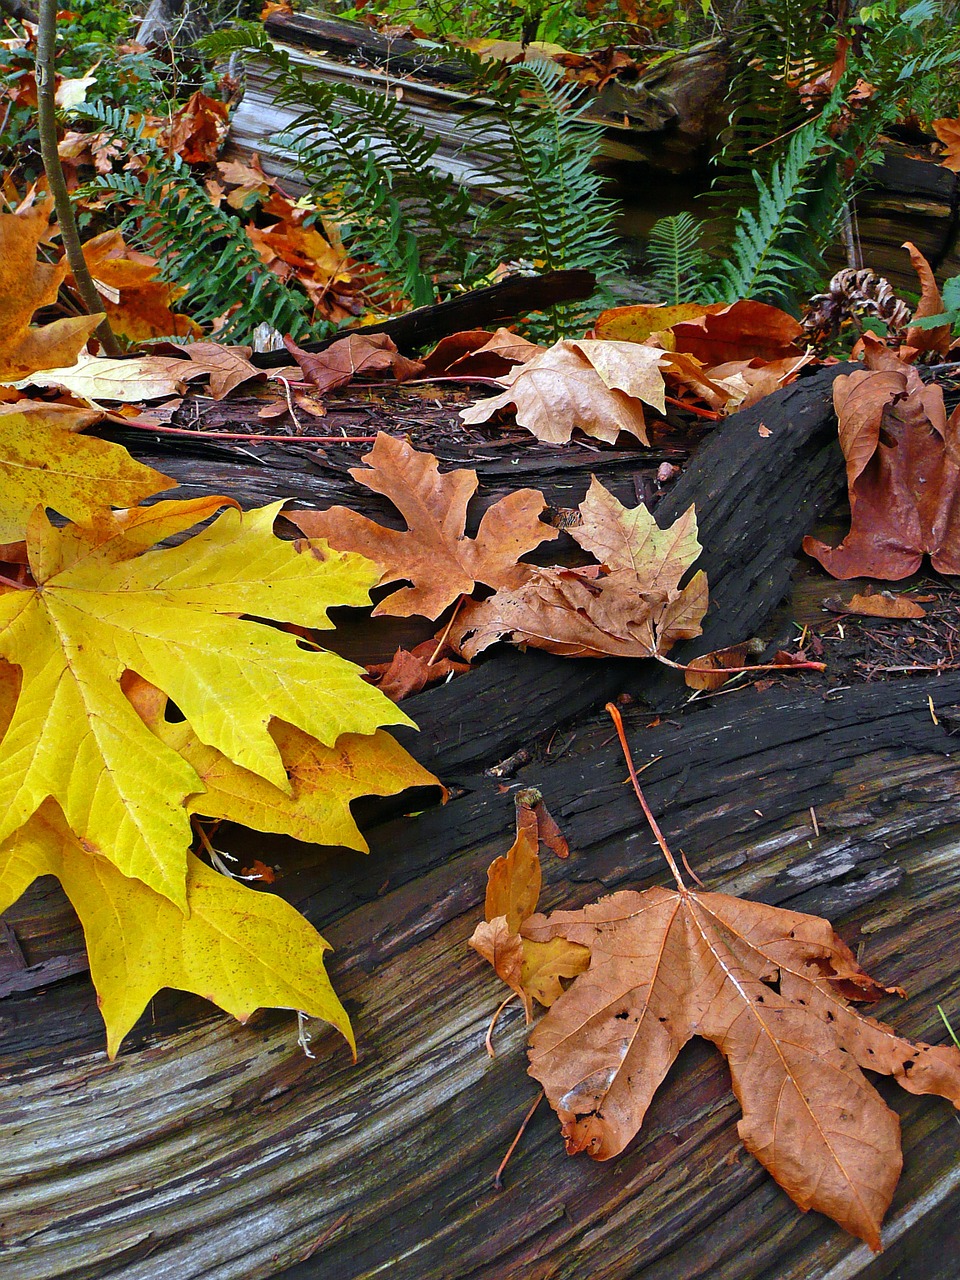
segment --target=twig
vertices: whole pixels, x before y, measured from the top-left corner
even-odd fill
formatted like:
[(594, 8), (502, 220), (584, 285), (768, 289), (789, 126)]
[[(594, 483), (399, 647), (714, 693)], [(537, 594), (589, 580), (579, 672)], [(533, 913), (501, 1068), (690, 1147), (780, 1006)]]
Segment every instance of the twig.
[(184, 428), (163, 427), (143, 420), (115, 418), (110, 419), (118, 424), (156, 433), (202, 440), (207, 439), (238, 440), (250, 443), (264, 442), (296, 444), (301, 443), (372, 443), (376, 441), (377, 436), (314, 436), (266, 435), (248, 433), (215, 432)]
[(715, 421), (721, 420), (722, 415), (715, 411), (702, 408), (680, 400), (671, 396), (665, 396), (665, 401), (693, 414), (705, 418)]
[(351, 1216), (351, 1211), (347, 1210), (328, 1227), (324, 1230), (300, 1257), (300, 1262), (306, 1262), (316, 1253)]
[(519, 1142), (529, 1122), (532, 1118), (545, 1094), (541, 1091), (528, 1111), (523, 1120), (516, 1135), (501, 1162), (494, 1176), (493, 1183), (495, 1190), (499, 1191), (503, 1190), (502, 1175), (507, 1164)]
[[(36, 63), (36, 76), (38, 99), (38, 128), (43, 166), (54, 201), (64, 251), (82, 301), (91, 316), (103, 312), (103, 305), (84, 258), (78, 231), (58, 152), (55, 94), (55, 61), (57, 0), (40, 0)], [(104, 316), (95, 331), (107, 357), (118, 358), (121, 352), (108, 320)]]
[(427, 667), (434, 665), (446, 642), (458, 613), (466, 598), (464, 594), (461, 593), (452, 614), (434, 651), (427, 663)]

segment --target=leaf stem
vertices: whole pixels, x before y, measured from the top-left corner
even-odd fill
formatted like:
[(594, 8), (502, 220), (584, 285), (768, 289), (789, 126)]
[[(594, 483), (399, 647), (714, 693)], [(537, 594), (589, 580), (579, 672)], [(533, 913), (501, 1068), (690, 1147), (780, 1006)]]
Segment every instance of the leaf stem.
[(626, 739), (622, 718), (618, 708), (609, 701), (605, 707), (613, 720), (635, 792), (652, 831), (669, 866), (680, 891), (684, 894), (688, 892), (676, 862), (666, 843), (661, 830), (642, 792), (630, 749)]
[(544, 1096), (543, 1090), (541, 1091), (526, 1114), (516, 1134), (496, 1172), (493, 1181), (495, 1190), (499, 1191), (503, 1190), (502, 1181), (502, 1175), (506, 1166), (521, 1138), (528, 1124)]

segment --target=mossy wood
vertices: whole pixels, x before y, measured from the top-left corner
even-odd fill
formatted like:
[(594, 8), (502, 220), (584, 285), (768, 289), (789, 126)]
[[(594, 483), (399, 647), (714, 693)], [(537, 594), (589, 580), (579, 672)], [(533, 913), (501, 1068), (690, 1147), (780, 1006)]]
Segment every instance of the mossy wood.
[[(663, 881), (662, 861), (633, 800), (609, 723), (594, 714), (608, 696), (631, 691), (666, 705), (667, 690), (649, 663), (567, 660), (509, 652), (405, 704), (423, 731), (408, 737), (420, 759), (456, 789), (450, 804), (411, 820), (368, 810), (369, 857), (232, 832), (233, 852), (285, 866), (279, 887), (335, 944), (331, 973), (358, 1030), (358, 1066), (318, 1023), (310, 1060), (301, 1053), (290, 1015), (259, 1014), (243, 1029), (191, 998), (160, 996), (115, 1065), (108, 1064), (75, 927), (55, 885), (43, 881), (7, 915), (0, 1024), (4, 1165), (0, 1175), (1, 1271), (33, 1280), (255, 1280), (281, 1274), (288, 1280), (448, 1280), (451, 1272), (489, 1280), (512, 1274), (531, 1280), (662, 1280), (704, 1274), (724, 1280), (873, 1280), (905, 1274), (948, 1280), (960, 1197), (960, 1146), (952, 1107), (880, 1086), (903, 1120), (906, 1166), (884, 1233), (888, 1251), (877, 1258), (827, 1219), (800, 1214), (737, 1142), (737, 1111), (720, 1058), (701, 1041), (685, 1049), (637, 1139), (619, 1159), (601, 1164), (565, 1156), (554, 1117), (541, 1106), (495, 1192), (491, 1176), (536, 1092), (525, 1071), (523, 1018), (511, 1008), (497, 1026), (498, 1059), (487, 1059), (482, 1038), (500, 993), (486, 966), (465, 944), (482, 912), (487, 865), (512, 842), (513, 806), (497, 763), (542, 735), (546, 748), (512, 780), (539, 787), (575, 850), (567, 863), (546, 856), (543, 907), (578, 906), (605, 891)], [(828, 916), (880, 981), (905, 985), (910, 997), (875, 1010), (903, 1033), (942, 1042), (937, 1002), (957, 1011), (956, 955), (960, 952), (960, 783), (951, 728), (960, 712), (960, 675), (830, 692), (791, 686), (718, 698), (697, 713), (649, 727), (650, 712), (633, 712), (629, 732), (647, 793), (668, 837), (711, 888)], [(660, 514), (696, 498), (713, 592), (706, 647), (741, 638), (767, 619), (783, 594), (801, 535), (843, 488), (833, 435), (828, 369), (728, 421), (698, 453)], [(251, 504), (269, 488), (319, 502), (362, 497), (331, 462), (307, 472), (307, 452), (251, 446), (249, 452), (163, 459), (188, 494), (216, 479)], [(551, 499), (582, 496), (591, 467), (633, 502), (642, 450), (572, 459), (530, 444), (519, 467), (497, 459), (480, 469), (486, 502), (507, 485), (541, 484)], [(776, 450), (756, 429), (761, 420), (779, 439)]]

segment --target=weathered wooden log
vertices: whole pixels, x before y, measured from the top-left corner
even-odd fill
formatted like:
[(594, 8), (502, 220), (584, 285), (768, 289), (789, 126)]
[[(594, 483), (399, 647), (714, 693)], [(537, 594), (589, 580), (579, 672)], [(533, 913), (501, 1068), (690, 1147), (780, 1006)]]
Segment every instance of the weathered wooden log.
[[(555, 1120), (541, 1107), (506, 1173), (506, 1190), (494, 1192), (490, 1177), (535, 1091), (524, 1075), (522, 1020), (508, 1010), (500, 1021), (496, 1062), (483, 1053), (483, 1032), (501, 992), (487, 968), (465, 946), (481, 908), (486, 864), (510, 842), (512, 803), (491, 777), (441, 811), (374, 830), (371, 854), (290, 871), (285, 886), (336, 944), (333, 973), (355, 1019), (362, 1052), (356, 1068), (331, 1033), (316, 1037), (317, 1061), (302, 1057), (290, 1017), (259, 1015), (247, 1029), (205, 1014), (198, 1001), (160, 1001), (114, 1066), (92, 1044), (92, 994), (78, 978), (49, 996), (5, 1002), (0, 1034), (5, 1154), (0, 1183), (7, 1273), (37, 1280), (201, 1280), (268, 1277), (289, 1266), (285, 1280), (354, 1280), (386, 1273), (400, 1280), (449, 1280), (451, 1269), (487, 1280), (505, 1276), (665, 1280), (704, 1273), (726, 1280), (809, 1280), (813, 1275), (871, 1279), (883, 1274), (865, 1247), (816, 1214), (802, 1216), (738, 1144), (727, 1070), (704, 1044), (689, 1046), (657, 1098), (642, 1133), (621, 1158), (602, 1165), (564, 1155)], [(905, 984), (911, 997), (877, 1010), (902, 1032), (943, 1040), (935, 1003), (956, 1007), (955, 953), (960, 940), (960, 795), (952, 738), (929, 718), (928, 695), (938, 711), (960, 707), (960, 678), (953, 676), (836, 694), (771, 693), (722, 700), (682, 724), (632, 732), (654, 810), (709, 887), (830, 914), (880, 979)], [(607, 724), (583, 728), (558, 761), (546, 755), (517, 778), (540, 787), (572, 838), (572, 860), (546, 862), (545, 906), (577, 905), (610, 888), (664, 880), (663, 869), (629, 792)], [(880, 1086), (903, 1117), (906, 1167), (885, 1231), (898, 1259), (919, 1276), (960, 1203), (960, 1162), (953, 1109), (939, 1099), (909, 1097)]]

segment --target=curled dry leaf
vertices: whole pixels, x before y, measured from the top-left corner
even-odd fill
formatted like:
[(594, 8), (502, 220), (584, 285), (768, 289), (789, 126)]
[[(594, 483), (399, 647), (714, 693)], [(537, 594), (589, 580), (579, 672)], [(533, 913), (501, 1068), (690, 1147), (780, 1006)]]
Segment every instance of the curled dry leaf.
[(461, 674), (470, 669), (468, 664), (453, 657), (448, 645), (433, 637), (410, 650), (398, 649), (389, 663), (369, 665), (367, 670), (376, 686), (394, 702), (398, 702), (421, 691), (429, 685), (446, 679), (451, 675)]
[(884, 591), (870, 594), (855, 594), (843, 606), (845, 611), (856, 615), (895, 619), (918, 619), (927, 616), (923, 606), (905, 595), (898, 595)]
[[(942, 315), (946, 309), (932, 270), (926, 258), (914, 244), (906, 241), (903, 246), (908, 252), (913, 266), (917, 273), (921, 287), (920, 299), (913, 320)], [(945, 358), (950, 348), (952, 335), (951, 326), (949, 322), (932, 329), (908, 328), (904, 343), (920, 352), (932, 351)]]
[[(489, 867), (485, 906), (485, 921), (477, 926), (468, 944), (491, 964), (497, 974), (523, 1001), (527, 1022), (531, 1022), (533, 1000), (548, 1008), (563, 992), (563, 982), (583, 972), (589, 964), (589, 952), (585, 947), (561, 939), (540, 943), (522, 938), (519, 931), (524, 922), (536, 911), (543, 877), (537, 848), (542, 841), (555, 848), (559, 830), (545, 809), (539, 791), (529, 789), (516, 794), (516, 839), (507, 854), (496, 859)], [(560, 838), (565, 851), (567, 843)]]
[(716, 1044), (729, 1063), (732, 1085), (744, 1114), (737, 1127), (743, 1142), (802, 1209), (818, 1209), (879, 1250), (881, 1224), (902, 1168), (898, 1120), (863, 1074), (864, 1069), (892, 1076), (909, 1092), (941, 1094), (960, 1108), (960, 1050), (907, 1042), (888, 1027), (857, 1012), (847, 1001), (873, 998), (884, 991), (865, 974), (826, 920), (724, 895), (682, 888), (619, 892), (581, 910), (528, 918), (520, 928), (523, 941), (576, 943), (590, 949), (590, 965), (536, 1026), (530, 1041), (530, 1074), (541, 1083), (560, 1119), (567, 1150), (606, 1159), (619, 1153), (640, 1128), (650, 1101), (684, 1044), (696, 1034)]
[(659, 367), (661, 351), (628, 342), (587, 340), (563, 340), (497, 380), (506, 388), (500, 395), (480, 401), (460, 412), (464, 423), (476, 424), (488, 421), (498, 410), (514, 407), (517, 423), (544, 442), (556, 444), (567, 443), (576, 427), (595, 438), (614, 444), (621, 430), (632, 434), (645, 444), (649, 444), (642, 402), (664, 411), (664, 379)]
[(424, 359), (424, 375), (428, 377), (441, 374), (501, 377), (517, 364), (526, 364), (546, 349), (501, 326), (492, 334), (485, 330), (468, 330), (443, 338)]
[(250, 363), (251, 348), (246, 346), (232, 346), (209, 342), (193, 342), (177, 346), (205, 372), (210, 375), (209, 392), (213, 399), (220, 400), (244, 382), (254, 378), (263, 379), (265, 373)]
[(523, 571), (518, 558), (559, 533), (538, 519), (546, 504), (539, 491), (520, 489), (499, 500), (483, 514), (475, 539), (465, 536), (467, 506), (478, 485), (476, 471), (461, 468), (441, 475), (435, 456), (415, 450), (405, 442), (381, 433), (366, 458), (367, 467), (350, 469), (353, 479), (392, 501), (408, 523), (405, 531), (390, 530), (348, 509), (338, 506), (325, 511), (293, 511), (287, 516), (310, 537), (322, 537), (339, 550), (358, 552), (381, 567), (380, 584), (406, 579), (412, 584), (391, 593), (374, 610), (375, 615), (407, 616), (417, 614), (435, 619), (460, 596), (469, 594), (478, 582), (496, 588), (517, 582)]
[(919, 569), (924, 554), (929, 552), (934, 569), (947, 574), (960, 573), (960, 527), (955, 498), (960, 478), (960, 410), (947, 419), (942, 390), (934, 384), (924, 386), (914, 369), (865, 337), (868, 361), (878, 366), (839, 376), (834, 383), (834, 403), (838, 413), (840, 442), (845, 456), (852, 528), (840, 547), (831, 548), (808, 535), (802, 547), (835, 578), (867, 577), (898, 581)]
[(700, 553), (695, 513), (692, 507), (667, 529), (661, 530), (644, 504), (628, 510), (593, 477), (589, 492), (580, 506), (581, 523), (570, 527), (568, 533), (601, 564), (583, 569), (523, 567), (523, 579), (482, 602), (469, 602), (458, 615), (450, 636), (457, 648), (470, 658), (500, 639), (569, 656), (603, 656), (648, 657), (666, 652), (677, 640), (700, 635), (700, 622), (707, 606), (707, 580), (700, 570), (683, 589), (678, 585)]
[(30, 324), (36, 310), (54, 302), (67, 270), (65, 262), (56, 266), (38, 261), (38, 246), (47, 233), (52, 201), (41, 201), (16, 213), (0, 213), (0, 380), (14, 382), (38, 371), (73, 364), (103, 315), (71, 317), (38, 328)]
[(356, 378), (384, 372), (391, 372), (398, 382), (415, 376), (422, 371), (422, 363), (402, 356), (391, 338), (385, 334), (371, 334), (355, 333), (337, 341), (320, 353), (310, 353), (302, 350), (288, 337), (284, 338), (284, 344), (298, 363), (306, 380), (316, 386), (321, 394), (351, 382)]

